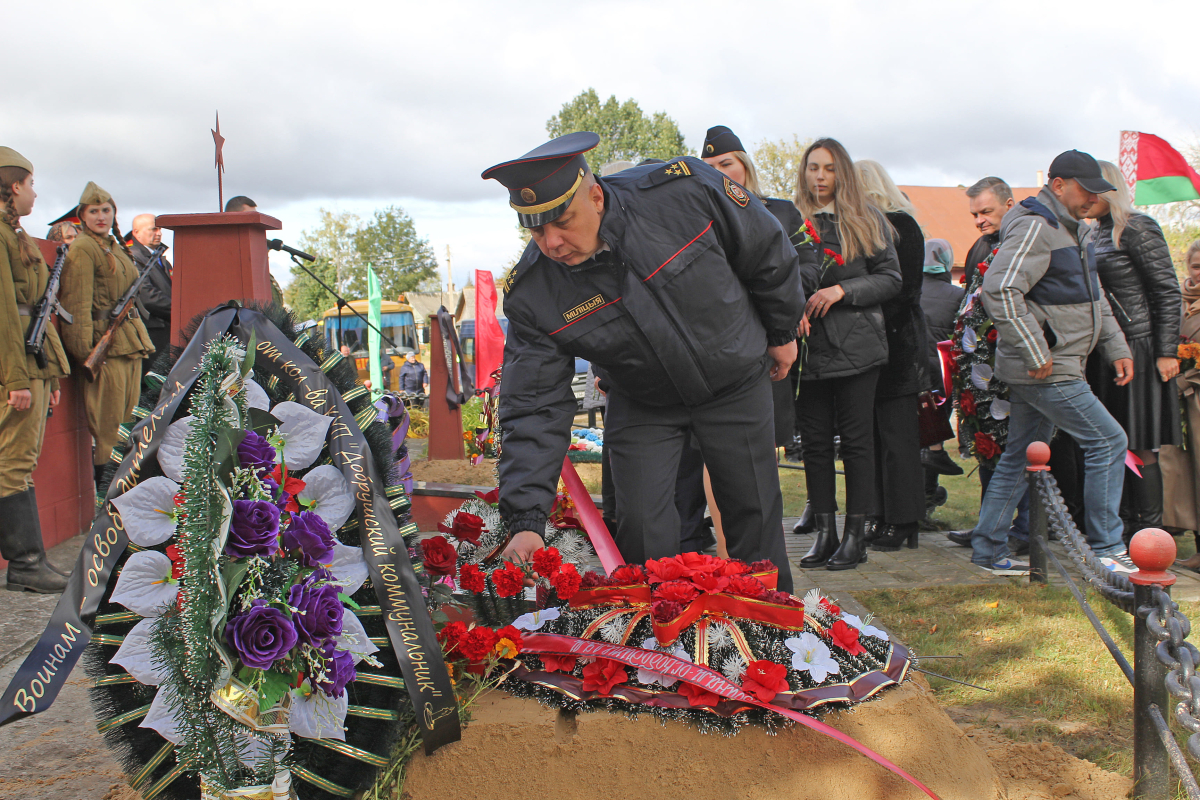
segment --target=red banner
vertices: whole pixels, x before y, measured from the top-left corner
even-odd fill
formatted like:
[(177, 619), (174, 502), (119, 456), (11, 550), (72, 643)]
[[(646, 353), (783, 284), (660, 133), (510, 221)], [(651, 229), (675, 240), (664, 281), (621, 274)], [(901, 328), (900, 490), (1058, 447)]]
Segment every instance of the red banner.
[[(905, 780), (935, 800), (940, 800), (931, 790), (891, 761), (835, 728), (789, 708), (762, 702), (716, 671), (661, 652), (627, 647), (561, 635), (531, 632), (523, 635), (522, 652), (534, 654), (540, 653), (609, 659), (625, 665), (658, 673), (699, 687), (728, 699), (776, 712), (856, 750)], [(620, 687), (614, 687), (615, 697)]]
[(493, 373), (502, 366), (505, 335), (496, 318), (497, 295), (493, 277), (490, 271), (476, 270), (475, 275), (476, 292), (475, 299), (475, 366), (476, 370), (475, 385), (477, 389), (485, 389), (494, 386)]

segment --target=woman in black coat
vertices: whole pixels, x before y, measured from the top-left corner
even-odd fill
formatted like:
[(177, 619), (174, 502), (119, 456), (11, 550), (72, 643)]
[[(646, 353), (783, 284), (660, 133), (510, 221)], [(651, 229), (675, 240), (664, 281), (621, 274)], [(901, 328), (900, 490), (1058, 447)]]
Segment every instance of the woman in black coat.
[(1098, 274), (1113, 314), (1122, 329), (1134, 359), (1134, 378), (1126, 386), (1115, 385), (1113, 367), (1097, 357), (1088, 360), (1087, 379), (1095, 394), (1124, 429), (1129, 439), (1129, 449), (1143, 461), (1140, 478), (1127, 469), (1121, 512), (1125, 525), (1125, 541), (1144, 527), (1162, 527), (1163, 485), (1156, 452), (1161, 445), (1179, 445), (1182, 438), (1179, 398), (1173, 380), (1180, 370), (1177, 358), (1182, 304), (1182, 295), (1168, 246), (1156, 220), (1133, 209), (1122, 173), (1112, 163), (1100, 162), (1104, 178), (1118, 188), (1103, 194), (1089, 212), (1099, 223), (1094, 238)]
[[(899, 294), (902, 283), (889, 223), (866, 199), (849, 155), (839, 142), (823, 137), (806, 148), (798, 177), (796, 205), (812, 224), (824, 256), (818, 290), (810, 294), (800, 326), (800, 368), (797, 408), (806, 472), (806, 482), (817, 534), (815, 544), (800, 561), (802, 568), (852, 569), (866, 559), (865, 522), (874, 505), (874, 399), (881, 368), (888, 362), (888, 340), (882, 303)], [(833, 437), (835, 428), (840, 435), (846, 486), (846, 523), (840, 543), (835, 521), (835, 478)]]
[(900, 293), (882, 303), (888, 347), (888, 362), (881, 369), (875, 392), (875, 505), (865, 533), (874, 550), (897, 551), (904, 542), (912, 549), (918, 545), (919, 523), (925, 514), (923, 472), (921, 467), (918, 416), (918, 394), (926, 389), (926, 342), (928, 335), (921, 306), (925, 240), (910, 200), (902, 194), (881, 164), (865, 159), (854, 164), (868, 201), (885, 214), (893, 230), (902, 283)]

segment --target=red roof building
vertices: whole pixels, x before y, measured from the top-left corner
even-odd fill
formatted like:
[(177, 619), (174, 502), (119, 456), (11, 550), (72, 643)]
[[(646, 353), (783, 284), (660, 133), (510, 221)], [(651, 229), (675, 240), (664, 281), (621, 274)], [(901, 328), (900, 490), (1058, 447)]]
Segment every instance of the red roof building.
[[(960, 275), (968, 250), (980, 235), (969, 212), (969, 201), (966, 195), (966, 187), (899, 186), (900, 190), (909, 198), (916, 208), (918, 221), (923, 229), (926, 239), (939, 238), (947, 240), (953, 248), (955, 275)], [(1014, 199), (1018, 202), (1028, 197), (1036, 195), (1039, 190), (1035, 188), (1013, 187)]]

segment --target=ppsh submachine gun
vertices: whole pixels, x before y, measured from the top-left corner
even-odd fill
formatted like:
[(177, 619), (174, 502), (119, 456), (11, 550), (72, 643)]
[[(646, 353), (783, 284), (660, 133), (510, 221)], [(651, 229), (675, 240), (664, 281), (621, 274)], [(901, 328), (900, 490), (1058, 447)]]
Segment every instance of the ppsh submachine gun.
[(116, 303), (109, 315), (108, 326), (102, 336), (82, 364), (84, 372), (90, 381), (94, 381), (106, 360), (107, 354), (117, 330), (127, 319), (136, 314), (137, 297), (142, 285), (149, 276), (155, 262), (167, 249), (165, 245), (159, 245), (150, 255), (148, 268), (141, 272), (138, 278)]
[(63, 244), (58, 246), (56, 259), (50, 274), (45, 293), (33, 310), (25, 344), (25, 353), (33, 355), (38, 367), (43, 369), (48, 365), (44, 349), (45, 334), (53, 313), (57, 313), (62, 320), (69, 324), (73, 322), (73, 317), (61, 305), (59, 298), (62, 272), (68, 245)]

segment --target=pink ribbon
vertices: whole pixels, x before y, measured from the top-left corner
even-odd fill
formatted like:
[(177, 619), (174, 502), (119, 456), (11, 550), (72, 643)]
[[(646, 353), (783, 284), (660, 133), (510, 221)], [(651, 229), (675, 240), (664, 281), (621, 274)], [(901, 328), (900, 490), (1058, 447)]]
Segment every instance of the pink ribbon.
[(561, 477), (568, 493), (575, 505), (578, 517), (594, 548), (606, 574), (610, 574), (625, 563), (612, 537), (584, 485), (573, 463), (565, 455)]

